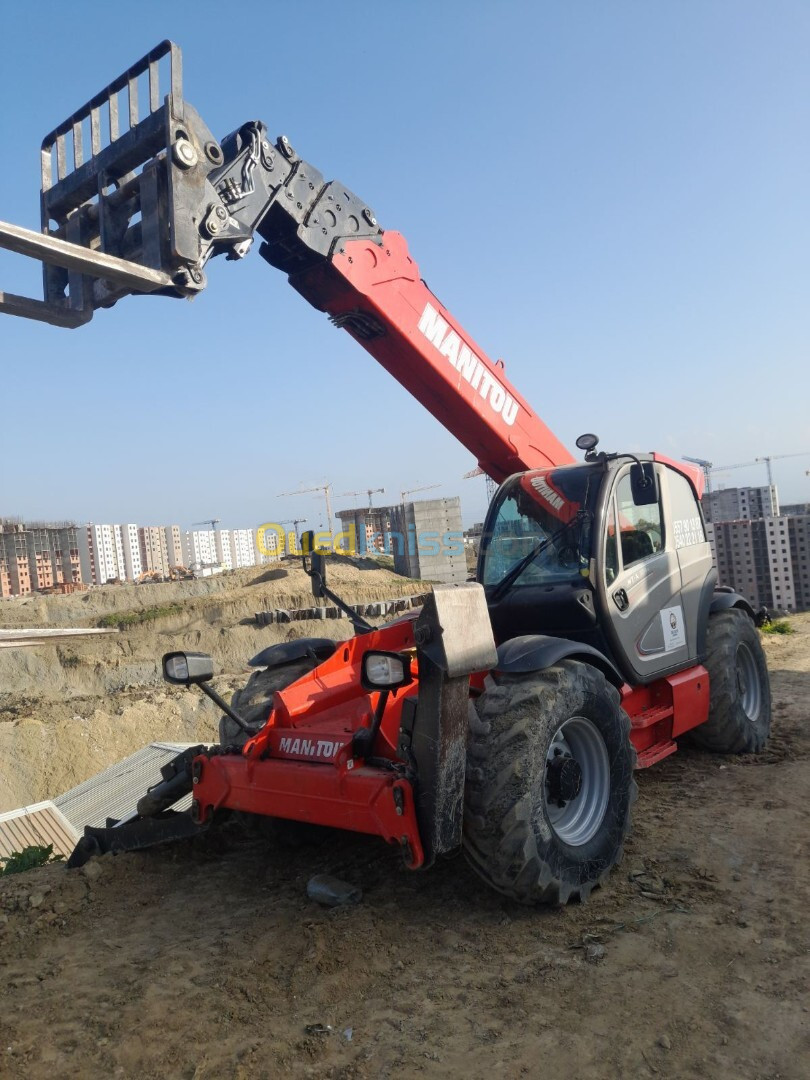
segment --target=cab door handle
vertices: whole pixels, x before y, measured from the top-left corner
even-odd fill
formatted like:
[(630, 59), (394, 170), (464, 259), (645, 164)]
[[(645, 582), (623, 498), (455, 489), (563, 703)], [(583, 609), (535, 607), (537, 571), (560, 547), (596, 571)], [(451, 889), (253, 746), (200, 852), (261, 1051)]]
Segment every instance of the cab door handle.
[(629, 607), (629, 598), (624, 588), (621, 588), (613, 593), (613, 599), (618, 609), (623, 612)]

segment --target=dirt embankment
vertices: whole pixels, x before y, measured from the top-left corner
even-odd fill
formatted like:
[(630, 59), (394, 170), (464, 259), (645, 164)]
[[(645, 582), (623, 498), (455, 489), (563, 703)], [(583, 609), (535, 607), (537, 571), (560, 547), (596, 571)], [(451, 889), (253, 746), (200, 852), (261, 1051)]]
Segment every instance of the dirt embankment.
[[(640, 795), (624, 862), (588, 904), (550, 911), (524, 910), (488, 890), (458, 857), (416, 875), (403, 869), (397, 853), (368, 838), (326, 834), (308, 847), (286, 847), (283, 835), (250, 839), (222, 831), (199, 843), (92, 861), (84, 871), (67, 872), (58, 865), (0, 881), (0, 1075), (21, 1080), (50, 1080), (54, 1076), (203, 1080), (310, 1077), (350, 1080), (417, 1075), (478, 1078), (559, 1075), (585, 1080), (634, 1077), (728, 1080), (805, 1080), (810, 1060), (810, 941), (808, 937), (810, 806), (810, 616), (796, 618), (797, 635), (767, 640), (774, 695), (773, 735), (763, 755), (731, 758), (684, 750), (639, 776)], [(306, 881), (315, 872), (330, 872), (364, 889), (359, 907), (329, 911), (306, 899)]]
[[(219, 674), (213, 685), (226, 695), (246, 680), (246, 662), (266, 645), (300, 636), (347, 637), (352, 629), (346, 620), (306, 621), (258, 628), (251, 617), (259, 610), (313, 606), (309, 579), (295, 562), (281, 566), (249, 569), (201, 580), (153, 585), (111, 587), (63, 597), (38, 597), (0, 604), (0, 626), (97, 626), (105, 617), (162, 615), (141, 623), (125, 625), (118, 634), (66, 640), (63, 644), (0, 650), (0, 812), (56, 796), (152, 740), (196, 742), (215, 740), (219, 713), (198, 691), (167, 687), (160, 675), (161, 654), (177, 648), (211, 653)], [(426, 584), (403, 578), (367, 559), (329, 559), (329, 584), (350, 603), (402, 597), (424, 591)]]

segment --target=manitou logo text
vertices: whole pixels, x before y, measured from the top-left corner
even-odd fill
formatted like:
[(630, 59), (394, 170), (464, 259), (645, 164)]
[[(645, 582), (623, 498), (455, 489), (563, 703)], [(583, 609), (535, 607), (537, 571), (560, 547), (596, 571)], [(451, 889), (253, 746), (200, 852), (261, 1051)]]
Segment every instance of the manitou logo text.
[(484, 364), (449, 326), (433, 307), (427, 303), (417, 327), (471, 386), (509, 426), (514, 424), (518, 411), (518, 405), (494, 377)]
[(301, 738), (282, 737), (279, 746), (280, 752), (312, 758), (329, 759), (333, 758), (341, 746), (339, 742), (331, 740), (313, 740)]
[(564, 505), (564, 499), (549, 486), (544, 477), (539, 476), (531, 479), (531, 485), (544, 500), (555, 510), (561, 510)]

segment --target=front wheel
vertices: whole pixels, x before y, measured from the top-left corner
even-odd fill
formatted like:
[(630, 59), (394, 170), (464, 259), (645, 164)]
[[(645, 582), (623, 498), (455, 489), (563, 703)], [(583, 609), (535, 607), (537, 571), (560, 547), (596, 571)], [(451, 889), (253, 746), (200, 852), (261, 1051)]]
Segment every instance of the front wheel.
[(768, 670), (759, 632), (750, 618), (743, 610), (733, 608), (710, 616), (707, 633), (705, 666), (709, 674), (710, 684), (709, 719), (689, 733), (693, 742), (702, 748), (719, 753), (753, 753), (762, 749), (770, 733), (771, 715), (771, 697)]
[(476, 871), (497, 890), (525, 904), (563, 904), (572, 899), (585, 900), (621, 858), (637, 788), (633, 776), (635, 753), (629, 739), (630, 721), (620, 704), (619, 693), (598, 670), (578, 661), (565, 660), (547, 670), (523, 676), (503, 676), (478, 699), (469, 739), (464, 844), (467, 857)]

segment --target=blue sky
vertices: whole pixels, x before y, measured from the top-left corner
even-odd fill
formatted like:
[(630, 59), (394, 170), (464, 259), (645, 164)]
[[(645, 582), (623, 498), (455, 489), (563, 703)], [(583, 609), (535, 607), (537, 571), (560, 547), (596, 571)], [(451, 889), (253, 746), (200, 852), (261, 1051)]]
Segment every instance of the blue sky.
[[(810, 264), (810, 7), (805, 3), (733, 0), (495, 3), (241, 3), (235, 8), (201, 1), (138, 4), (136, 16), (120, 5), (41, 3), (35, 16), (18, 4), (5, 11), (0, 72), (0, 134), (5, 151), (0, 180), (0, 218), (38, 227), (38, 148), (42, 135), (161, 39), (170, 36), (184, 49), (185, 92), (214, 132), (223, 135), (248, 119), (261, 118), (329, 178), (342, 179), (374, 208), (383, 226), (403, 231), (429, 285), (492, 358), (504, 357), (509, 378), (567, 445), (586, 429), (599, 432), (603, 449), (649, 449), (729, 463), (810, 450)], [(430, 496), (461, 494), (465, 522), (481, 519), (485, 503), (483, 479), (460, 479), (475, 464), (468, 453), (347, 335), (334, 329), (254, 253), (241, 263), (212, 265), (208, 290), (193, 303), (131, 297), (74, 332), (0, 317), (0, 514), (85, 520), (189, 523), (214, 515), (231, 527), (301, 516), (323, 524), (321, 498), (278, 498), (278, 493), (332, 480), (335, 508), (351, 504), (338, 493), (383, 486), (392, 502), (403, 488), (440, 482)], [(782, 501), (810, 500), (810, 453), (774, 463)], [(27, 260), (0, 252), (0, 289), (40, 296), (39, 269)], [(716, 475), (716, 483), (765, 483), (763, 465)]]

